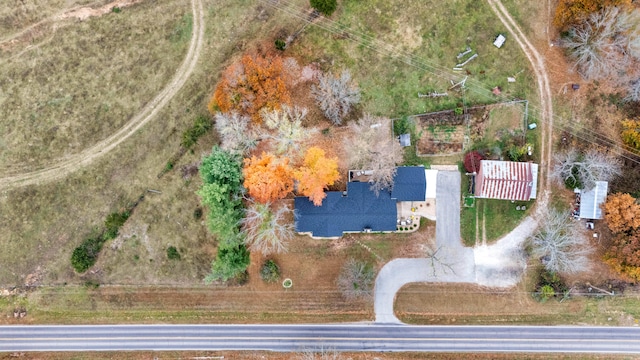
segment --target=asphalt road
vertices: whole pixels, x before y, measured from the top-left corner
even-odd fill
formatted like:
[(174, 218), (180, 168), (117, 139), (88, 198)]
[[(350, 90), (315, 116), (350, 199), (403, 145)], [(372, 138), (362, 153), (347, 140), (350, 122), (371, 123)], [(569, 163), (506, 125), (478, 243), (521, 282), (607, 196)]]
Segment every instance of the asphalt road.
[(319, 349), (329, 349), (337, 351), (375, 351), (476, 352), (617, 353), (640, 354), (640, 328), (632, 327), (540, 327), (518, 326), (436, 326), (376, 325), (368, 324), (346, 325), (110, 325), (88, 326), (0, 326), (0, 352), (18, 351), (89, 351), (172, 350), (268, 350), (284, 352)]

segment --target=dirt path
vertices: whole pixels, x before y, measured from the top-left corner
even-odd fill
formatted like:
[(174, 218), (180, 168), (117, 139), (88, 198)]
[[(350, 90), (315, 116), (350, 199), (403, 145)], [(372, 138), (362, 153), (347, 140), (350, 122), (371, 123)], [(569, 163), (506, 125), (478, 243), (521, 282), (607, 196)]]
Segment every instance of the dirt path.
[(203, 45), (204, 31), (204, 16), (202, 4), (202, 0), (192, 0), (193, 22), (193, 27), (191, 40), (187, 54), (183, 62), (172, 79), (160, 93), (126, 124), (112, 135), (79, 153), (67, 157), (52, 161), (50, 166), (34, 171), (13, 175), (6, 175), (0, 174), (0, 189), (7, 189), (58, 180), (88, 165), (114, 149), (155, 117), (160, 111), (171, 100), (187, 81), (198, 62)]
[(553, 120), (553, 113), (552, 94), (550, 88), (550, 83), (543, 57), (540, 54), (527, 38), (510, 15), (507, 10), (499, 0), (486, 0), (491, 8), (521, 48), (532, 65), (537, 80), (541, 111), (540, 115), (541, 135), (541, 166), (543, 176), (540, 182), (539, 191), (542, 195), (539, 199), (538, 208), (545, 208), (548, 201), (549, 177), (551, 163)]

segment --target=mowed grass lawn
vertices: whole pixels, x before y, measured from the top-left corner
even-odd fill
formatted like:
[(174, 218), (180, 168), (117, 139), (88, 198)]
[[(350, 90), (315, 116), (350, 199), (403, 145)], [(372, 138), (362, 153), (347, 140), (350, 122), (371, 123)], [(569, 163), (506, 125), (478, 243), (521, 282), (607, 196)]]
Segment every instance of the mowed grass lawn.
[[(440, 1), (431, 0), (423, 1), (373, 0), (369, 1), (342, 1), (332, 20), (318, 20), (319, 26), (308, 26), (299, 42), (290, 50), (310, 61), (315, 61), (334, 72), (340, 69), (349, 69), (360, 86), (363, 93), (363, 111), (392, 117), (454, 108), (463, 104), (495, 103), (499, 99), (489, 92), (496, 86), (500, 86), (506, 98), (523, 98), (536, 93), (528, 62), (515, 42), (508, 39), (503, 48), (498, 49), (491, 44), (499, 33), (506, 34), (503, 26), (485, 3), (472, 0)], [(464, 94), (448, 91), (450, 96), (434, 99), (418, 98), (417, 93), (444, 92), (451, 86), (450, 80), (458, 81), (467, 75), (467, 88)], [(475, 52), (480, 56), (467, 64), (462, 72), (456, 72), (451, 69)], [(456, 59), (457, 54), (465, 50), (468, 45), (473, 51), (461, 60)], [(507, 77), (517, 75), (517, 83), (507, 83)], [(333, 31), (328, 31), (320, 27), (331, 27)]]
[[(98, 141), (107, 137), (128, 121), (165, 86), (185, 56), (191, 33), (191, 9), (188, 2), (177, 0), (158, 0), (139, 4), (84, 21), (68, 20), (57, 30), (49, 29), (28, 42), (0, 53), (0, 129), (0, 172), (6, 173), (35, 169), (65, 155), (79, 152)], [(16, 6), (16, 12), (20, 12), (21, 6)]]

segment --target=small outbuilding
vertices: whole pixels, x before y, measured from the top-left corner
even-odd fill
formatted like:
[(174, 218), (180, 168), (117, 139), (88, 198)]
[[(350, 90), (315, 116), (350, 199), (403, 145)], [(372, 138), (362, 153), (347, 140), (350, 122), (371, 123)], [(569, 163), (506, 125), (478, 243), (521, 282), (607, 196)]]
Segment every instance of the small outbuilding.
[(584, 219), (602, 219), (603, 217), (601, 206), (606, 200), (608, 189), (608, 182), (604, 181), (597, 181), (595, 186), (591, 189), (586, 191), (582, 190), (580, 198), (580, 203), (579, 218)]
[(478, 198), (497, 199), (517, 201), (528, 201), (536, 198), (537, 192), (538, 164), (526, 162), (494, 161), (492, 160), (481, 160), (479, 170), (475, 180), (475, 196)]
[(501, 34), (500, 33), (493, 43), (497, 48), (501, 48), (505, 42), (506, 40), (505, 36)]

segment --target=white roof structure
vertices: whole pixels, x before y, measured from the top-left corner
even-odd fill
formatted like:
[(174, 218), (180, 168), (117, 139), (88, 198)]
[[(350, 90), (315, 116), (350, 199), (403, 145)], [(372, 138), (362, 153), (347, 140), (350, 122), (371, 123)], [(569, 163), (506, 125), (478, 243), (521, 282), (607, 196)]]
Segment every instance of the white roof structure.
[(597, 181), (595, 186), (591, 190), (582, 192), (580, 203), (579, 217), (583, 219), (602, 219), (603, 217), (601, 206), (606, 200), (608, 189), (608, 182), (604, 181)]
[(480, 169), (475, 180), (475, 196), (479, 198), (498, 199), (518, 201), (528, 201), (537, 197), (538, 164), (526, 162), (495, 161), (491, 160), (482, 160), (480, 163)]
[(436, 194), (437, 176), (438, 170), (429, 169), (425, 169), (426, 185), (426, 199), (434, 199), (436, 198)]
[(501, 48), (506, 40), (505, 35), (504, 37), (501, 33), (496, 39), (493, 44), (498, 48)]

